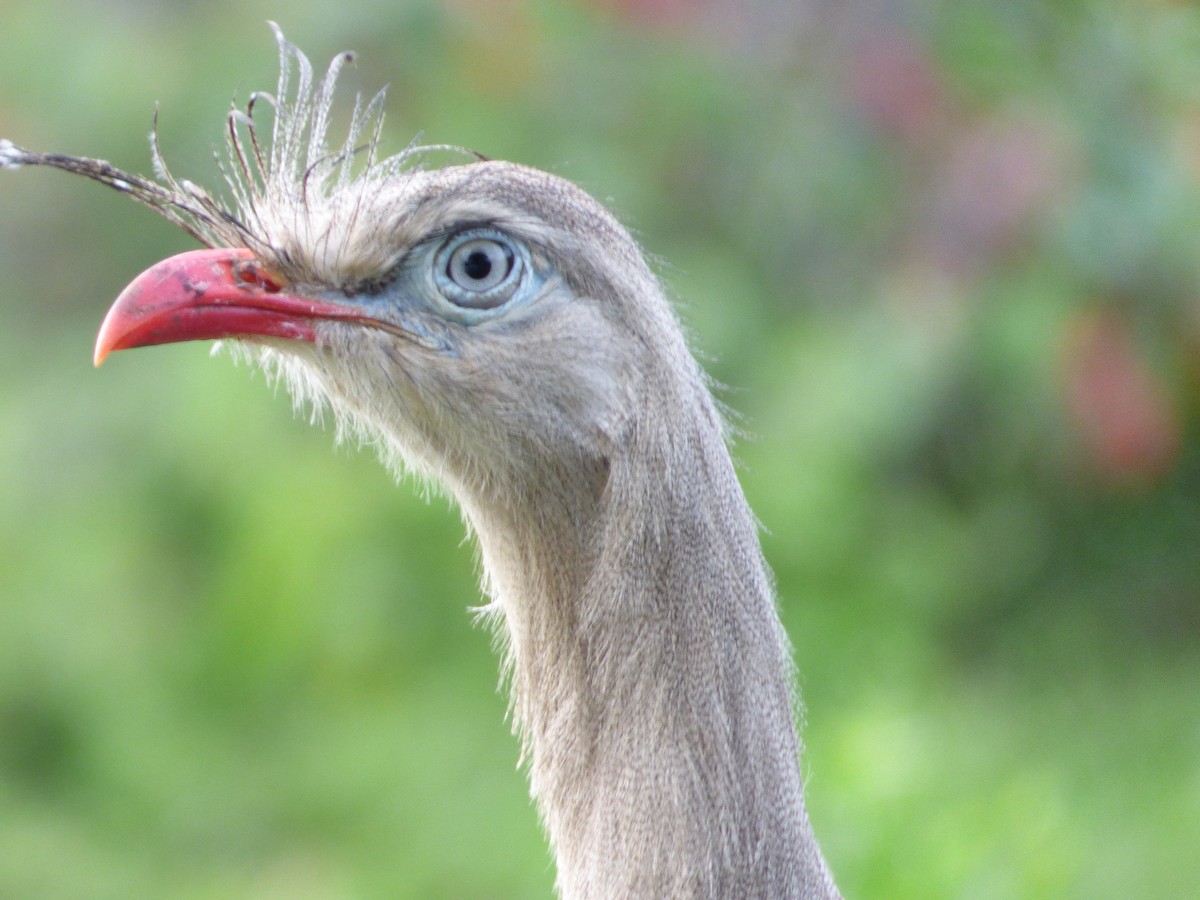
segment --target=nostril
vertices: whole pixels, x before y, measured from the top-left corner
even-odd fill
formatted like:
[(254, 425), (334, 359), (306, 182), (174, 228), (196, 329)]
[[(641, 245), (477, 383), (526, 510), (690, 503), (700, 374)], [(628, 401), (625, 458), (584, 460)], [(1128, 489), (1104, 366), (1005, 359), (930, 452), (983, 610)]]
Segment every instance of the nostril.
[(257, 261), (249, 260), (243, 260), (234, 264), (232, 268), (233, 280), (240, 286), (250, 288), (257, 288), (267, 293), (279, 293), (283, 287), (282, 282), (263, 269)]

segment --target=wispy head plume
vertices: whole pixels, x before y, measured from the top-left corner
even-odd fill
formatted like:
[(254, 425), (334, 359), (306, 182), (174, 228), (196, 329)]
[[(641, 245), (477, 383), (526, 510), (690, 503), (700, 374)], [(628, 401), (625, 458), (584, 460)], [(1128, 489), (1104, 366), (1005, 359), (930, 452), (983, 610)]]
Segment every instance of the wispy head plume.
[[(295, 247), (318, 248), (339, 258), (345, 246), (330, 246), (330, 234), (339, 233), (343, 244), (357, 229), (331, 227), (357, 221), (368, 200), (380, 194), (389, 180), (416, 168), (428, 153), (440, 151), (477, 156), (459, 147), (411, 145), (399, 153), (379, 161), (385, 91), (379, 91), (367, 102), (357, 95), (346, 135), (336, 148), (331, 148), (328, 133), (339, 75), (355, 56), (348, 51), (335, 55), (321, 80), (314, 84), (313, 68), (307, 57), (271, 22), (279, 50), (280, 72), (275, 93), (252, 92), (243, 110), (235, 107), (227, 114), (224, 155), (215, 154), (230, 200), (216, 196), (189, 180), (174, 177), (159, 148), (157, 107), (149, 140), (154, 179), (127, 172), (101, 159), (28, 151), (7, 140), (0, 140), (0, 167), (14, 169), (26, 165), (46, 166), (86, 176), (126, 194), (154, 210), (206, 246), (247, 246), (263, 259), (284, 268), (310, 269), (311, 260), (295, 259)], [(262, 139), (260, 112), (266, 106), (272, 114), (269, 140)]]

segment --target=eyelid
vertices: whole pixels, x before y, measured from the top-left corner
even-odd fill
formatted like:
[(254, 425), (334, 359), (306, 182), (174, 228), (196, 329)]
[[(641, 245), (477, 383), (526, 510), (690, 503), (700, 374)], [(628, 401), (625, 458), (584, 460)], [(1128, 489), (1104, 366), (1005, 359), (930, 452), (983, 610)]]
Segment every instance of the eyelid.
[(409, 246), (381, 277), (372, 280), (354, 292), (374, 294), (380, 293), (393, 283), (403, 271), (443, 242), (456, 234), (482, 229), (495, 230), (507, 234), (503, 228), (497, 226), (494, 220), (459, 220), (434, 229)]
[(459, 220), (433, 230), (412, 248), (414, 250), (435, 243), (440, 243), (452, 237), (474, 231), (496, 231), (507, 236), (508, 232), (494, 220)]

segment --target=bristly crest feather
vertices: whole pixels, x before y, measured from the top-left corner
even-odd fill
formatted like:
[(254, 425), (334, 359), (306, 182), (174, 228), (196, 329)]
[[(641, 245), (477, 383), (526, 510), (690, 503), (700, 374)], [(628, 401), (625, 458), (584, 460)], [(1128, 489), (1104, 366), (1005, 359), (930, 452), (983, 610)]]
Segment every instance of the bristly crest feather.
[[(280, 70), (276, 93), (252, 92), (244, 109), (231, 108), (226, 121), (225, 160), (215, 153), (232, 204), (188, 180), (176, 178), (167, 166), (159, 144), (157, 106), (149, 139), (155, 181), (120, 169), (103, 160), (27, 150), (0, 139), (0, 167), (47, 166), (80, 174), (116, 189), (149, 207), (208, 247), (245, 246), (289, 280), (334, 287), (333, 279), (365, 278), (389, 267), (394, 248), (377, 238), (381, 218), (388, 218), (388, 182), (404, 172), (418, 170), (425, 155), (441, 151), (478, 157), (461, 147), (413, 144), (396, 154), (378, 161), (385, 92), (381, 90), (366, 103), (357, 95), (346, 135), (338, 148), (331, 150), (327, 132), (340, 72), (355, 56), (348, 51), (336, 55), (317, 85), (309, 59), (271, 22), (279, 50)], [(269, 143), (263, 143), (255, 112), (265, 103), (273, 112)]]

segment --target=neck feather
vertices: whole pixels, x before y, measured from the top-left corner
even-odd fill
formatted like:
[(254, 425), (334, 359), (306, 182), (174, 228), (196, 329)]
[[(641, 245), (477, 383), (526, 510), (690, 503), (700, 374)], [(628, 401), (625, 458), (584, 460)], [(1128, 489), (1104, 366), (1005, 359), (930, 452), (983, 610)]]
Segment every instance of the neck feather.
[(557, 854), (559, 891), (564, 898), (659, 897), (837, 897), (813, 837), (803, 802), (795, 732), (789, 650), (779, 622), (753, 519), (736, 479), (714, 407), (705, 392), (687, 427), (635, 432), (620, 452), (581, 475), (581, 462), (541, 477), (501, 503), (459, 494), (466, 514), (479, 536), (484, 565), (506, 640), (515, 727), (523, 737), (532, 790)]

